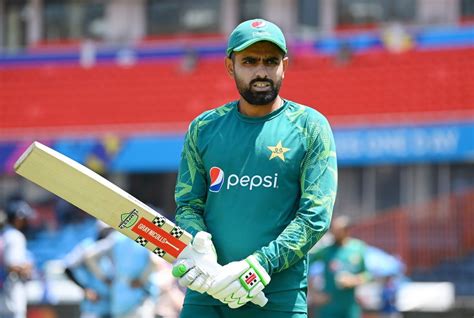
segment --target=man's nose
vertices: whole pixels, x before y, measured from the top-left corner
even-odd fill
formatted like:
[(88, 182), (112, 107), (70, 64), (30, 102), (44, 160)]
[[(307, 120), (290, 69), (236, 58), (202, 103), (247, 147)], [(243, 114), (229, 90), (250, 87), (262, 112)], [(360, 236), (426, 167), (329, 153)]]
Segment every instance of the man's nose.
[(259, 64), (256, 68), (255, 73), (255, 77), (258, 78), (264, 79), (268, 77), (268, 73), (266, 68), (263, 64)]

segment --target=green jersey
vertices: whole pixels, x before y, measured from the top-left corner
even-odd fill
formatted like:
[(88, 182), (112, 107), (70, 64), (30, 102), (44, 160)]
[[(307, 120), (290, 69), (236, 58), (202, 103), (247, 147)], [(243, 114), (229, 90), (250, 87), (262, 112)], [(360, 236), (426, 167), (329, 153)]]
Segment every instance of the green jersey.
[(357, 239), (350, 238), (343, 246), (339, 245), (333, 244), (321, 249), (310, 255), (310, 264), (314, 261), (321, 261), (325, 264), (324, 269), (324, 285), (323, 292), (329, 295), (329, 302), (319, 309), (321, 317), (351, 317), (360, 317), (360, 309), (355, 296), (355, 288), (340, 288), (337, 283), (337, 276), (344, 273), (359, 274), (366, 275), (367, 281), (370, 275), (366, 270), (364, 258), (366, 247), (365, 243)]
[[(186, 135), (177, 182), (175, 196), (177, 205), (176, 220), (177, 224), (194, 235), (198, 230), (211, 233), (220, 264), (241, 260), (253, 253), (272, 278), (271, 282), (264, 291), (270, 301), (264, 308), (269, 310), (296, 311), (306, 311), (307, 261), (307, 252), (323, 235), (329, 227), (336, 194), (337, 180), (337, 169), (335, 147), (332, 132), (325, 117), (311, 108), (287, 101), (278, 109), (262, 118), (246, 117), (238, 111), (238, 102), (235, 101), (202, 114), (192, 122)], [(216, 305), (221, 303), (209, 296), (189, 291), (184, 303), (202, 305)]]

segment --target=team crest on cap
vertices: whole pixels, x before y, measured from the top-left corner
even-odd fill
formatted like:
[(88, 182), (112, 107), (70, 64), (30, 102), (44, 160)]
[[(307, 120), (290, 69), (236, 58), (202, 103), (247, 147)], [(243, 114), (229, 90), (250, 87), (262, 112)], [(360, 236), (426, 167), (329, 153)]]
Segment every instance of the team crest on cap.
[(219, 192), (224, 182), (224, 171), (221, 169), (217, 167), (212, 167), (209, 172), (210, 178), (210, 184), (209, 191), (214, 192)]
[(265, 26), (266, 24), (266, 22), (261, 20), (258, 20), (253, 22), (252, 21), (251, 26), (254, 28), (261, 28)]

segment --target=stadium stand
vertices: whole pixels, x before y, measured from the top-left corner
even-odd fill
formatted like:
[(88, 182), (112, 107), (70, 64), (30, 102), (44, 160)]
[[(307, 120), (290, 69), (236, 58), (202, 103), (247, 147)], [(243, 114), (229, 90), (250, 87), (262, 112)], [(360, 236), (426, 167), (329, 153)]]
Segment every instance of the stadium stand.
[[(2, 115), (5, 120), (1, 133), (5, 135), (31, 132), (31, 129), (70, 128), (74, 126), (84, 130), (99, 129), (103, 126), (132, 125), (134, 130), (140, 130), (140, 126), (155, 130), (174, 130), (184, 128), (186, 123), (199, 113), (212, 106), (222, 104), (230, 98), (236, 98), (232, 83), (220, 69), (221, 59), (201, 59), (194, 72), (180, 74), (180, 59), (141, 62), (129, 67), (120, 67), (107, 63), (88, 69), (75, 65), (67, 65), (52, 67), (47, 65), (1, 69), (0, 76), (4, 79), (0, 97), (2, 104)], [(337, 67), (331, 57), (295, 56), (283, 92), (287, 97), (316, 107), (331, 118), (334, 125), (348, 125), (367, 122), (397, 122), (442, 121), (472, 118), (474, 99), (474, 74), (474, 49), (470, 48), (414, 51), (398, 55), (380, 51), (356, 55), (348, 65)], [(184, 90), (192, 98), (182, 98)], [(312, 89), (301, 90), (301, 86)]]
[[(190, 42), (196, 59), (190, 67), (184, 66), (190, 47), (172, 39), (158, 42), (150, 41), (126, 48), (98, 46), (92, 65), (81, 65), (81, 45), (77, 43), (59, 45), (40, 43), (17, 54), (0, 54), (0, 170), (9, 178), (14, 160), (32, 138), (39, 137), (66, 153), (70, 150), (78, 156), (77, 160), (99, 170), (126, 173), (140, 172), (151, 173), (174, 171), (181, 147), (182, 135), (191, 119), (203, 111), (238, 97), (232, 82), (223, 71), (222, 55), (225, 45), (222, 38), (196, 38)], [(390, 53), (385, 47), (379, 32), (351, 32), (302, 43), (292, 43), (290, 68), (282, 92), (283, 96), (315, 107), (329, 117), (336, 133), (353, 128), (368, 132), (367, 127), (383, 127), (389, 135), (398, 127), (410, 126), (414, 129), (440, 123), (438, 130), (443, 131), (445, 125), (467, 124), (459, 129), (470, 142), (458, 146), (464, 151), (462, 156), (455, 153), (445, 158), (426, 157), (408, 163), (422, 164), (460, 162), (468, 158), (472, 164), (472, 130), (474, 120), (474, 25), (468, 23), (464, 26), (432, 27), (420, 30), (413, 35), (414, 46), (401, 53)], [(474, 275), (474, 242), (472, 210), (474, 203), (473, 187), (461, 192), (453, 191), (425, 202), (377, 211), (359, 218), (354, 230), (355, 236), (400, 258), (405, 263), (408, 276), (417, 281), (448, 281), (454, 283), (457, 296), (474, 296), (474, 284), (470, 278)], [(94, 235), (91, 220), (58, 226), (57, 216), (52, 206), (37, 206), (37, 210), (43, 219), (28, 244), (38, 268), (42, 269), (49, 260), (62, 258), (80, 239)], [(127, 147), (127, 162), (140, 162), (140, 167), (123, 164), (126, 160), (119, 156), (123, 144)], [(337, 61), (343, 47), (349, 50), (344, 63)], [(342, 169), (355, 163), (344, 160), (346, 154), (341, 151)], [(392, 160), (387, 164), (402, 165), (404, 160)], [(168, 156), (157, 156), (159, 151), (166, 152)], [(368, 161), (361, 166), (381, 162)]]

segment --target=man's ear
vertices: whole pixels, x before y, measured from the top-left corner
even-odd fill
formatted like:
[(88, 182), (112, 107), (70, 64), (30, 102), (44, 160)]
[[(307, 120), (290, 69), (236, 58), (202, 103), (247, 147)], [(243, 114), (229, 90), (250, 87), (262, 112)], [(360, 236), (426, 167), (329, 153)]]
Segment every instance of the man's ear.
[(232, 78), (234, 78), (234, 67), (232, 59), (230, 57), (226, 57), (225, 60), (225, 65), (228, 75)]
[(289, 60), (287, 56), (285, 56), (282, 61), (283, 63), (283, 70), (282, 79), (284, 78), (286, 70), (287, 70), (289, 62)]

